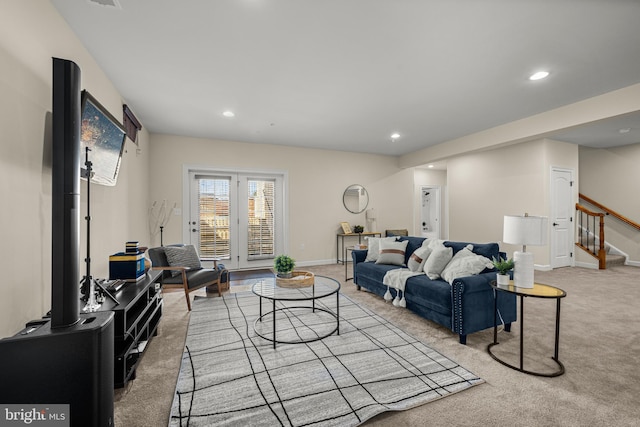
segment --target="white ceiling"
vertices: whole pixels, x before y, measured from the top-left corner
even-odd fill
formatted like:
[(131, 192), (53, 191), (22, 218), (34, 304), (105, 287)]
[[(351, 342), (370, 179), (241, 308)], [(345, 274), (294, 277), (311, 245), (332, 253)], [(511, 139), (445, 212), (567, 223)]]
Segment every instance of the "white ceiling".
[[(640, 1), (630, 0), (140, 0), (51, 0), (149, 132), (258, 143), (265, 143), (395, 155), (401, 155), (640, 82)], [(640, 142), (640, 113), (563, 132), (555, 137), (592, 146), (609, 146)], [(552, 73), (546, 80), (528, 81), (528, 75), (543, 68)], [(232, 120), (221, 116), (226, 109), (236, 113)], [(402, 136), (394, 143), (389, 136), (395, 131)], [(632, 129), (624, 135), (617, 132), (620, 127)]]

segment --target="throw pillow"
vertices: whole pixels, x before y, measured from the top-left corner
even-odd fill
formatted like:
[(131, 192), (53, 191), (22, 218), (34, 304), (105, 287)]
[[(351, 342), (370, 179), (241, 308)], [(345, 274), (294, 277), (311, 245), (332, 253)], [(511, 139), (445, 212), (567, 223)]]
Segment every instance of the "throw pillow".
[(368, 244), (367, 247), (368, 250), (365, 262), (374, 262), (378, 259), (379, 253), (379, 244), (381, 240), (392, 242), (394, 242), (398, 239), (395, 237), (387, 237), (383, 238), (377, 237), (367, 237)]
[(407, 266), (411, 271), (415, 272), (419, 272), (423, 271), (424, 265), (432, 251), (432, 249), (425, 245), (415, 250), (411, 256), (410, 256), (408, 261)]
[(457, 278), (480, 274), (485, 268), (493, 268), (493, 263), (487, 258), (472, 252), (472, 245), (468, 245), (457, 253), (456, 254), (442, 272), (441, 277), (451, 284)]
[(408, 241), (393, 241), (381, 240), (379, 243), (379, 253), (377, 261), (376, 259), (376, 264), (404, 265), (405, 254)]
[(440, 278), (441, 273), (447, 265), (453, 256), (453, 252), (452, 248), (446, 247), (442, 246), (436, 246), (432, 252), (427, 259), (424, 265), (424, 271), (429, 278), (433, 280)]
[[(175, 266), (186, 267), (192, 269), (198, 269), (202, 268), (199, 256), (194, 246), (192, 245), (187, 245), (183, 246), (167, 246), (164, 248), (169, 266)], [(182, 273), (178, 271), (171, 271), (172, 276), (176, 276)]]

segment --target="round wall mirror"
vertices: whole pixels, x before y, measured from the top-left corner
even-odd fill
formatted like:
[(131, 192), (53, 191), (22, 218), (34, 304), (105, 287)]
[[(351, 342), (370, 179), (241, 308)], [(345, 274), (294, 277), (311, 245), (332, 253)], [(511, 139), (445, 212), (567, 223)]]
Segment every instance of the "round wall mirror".
[(344, 191), (343, 198), (343, 202), (346, 209), (350, 212), (355, 214), (363, 212), (367, 207), (369, 199), (367, 191), (364, 187), (360, 185), (355, 184), (350, 186)]

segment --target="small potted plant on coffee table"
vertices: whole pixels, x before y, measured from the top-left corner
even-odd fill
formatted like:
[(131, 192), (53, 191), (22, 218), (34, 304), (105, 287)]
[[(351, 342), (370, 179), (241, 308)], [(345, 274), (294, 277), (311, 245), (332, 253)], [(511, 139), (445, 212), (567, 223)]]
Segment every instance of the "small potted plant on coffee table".
[(276, 271), (278, 277), (287, 278), (292, 277), (292, 272), (295, 266), (295, 260), (287, 255), (278, 255), (274, 260), (274, 268)]
[(500, 257), (497, 260), (494, 256), (492, 260), (494, 266), (498, 272), (497, 275), (497, 286), (505, 286), (509, 285), (510, 276), (509, 273), (514, 267), (515, 264), (513, 259), (509, 259)]

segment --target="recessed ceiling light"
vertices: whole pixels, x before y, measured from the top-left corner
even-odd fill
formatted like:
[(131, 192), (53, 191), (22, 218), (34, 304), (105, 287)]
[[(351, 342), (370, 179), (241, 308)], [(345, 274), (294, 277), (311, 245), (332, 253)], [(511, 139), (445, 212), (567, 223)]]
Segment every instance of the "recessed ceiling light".
[(432, 164), (430, 164), (426, 167), (430, 168), (434, 168), (434, 165)]
[(630, 132), (631, 129), (629, 128), (622, 128), (617, 131), (621, 134), (625, 134), (629, 132)]
[(394, 133), (391, 135), (391, 139), (395, 141), (396, 140), (401, 137), (399, 133)]
[(538, 71), (530, 76), (529, 79), (532, 80), (538, 80), (546, 78), (549, 74), (549, 72), (545, 71)]
[(222, 113), (223, 116), (229, 118), (233, 118), (235, 115), (232, 111), (228, 110)]

